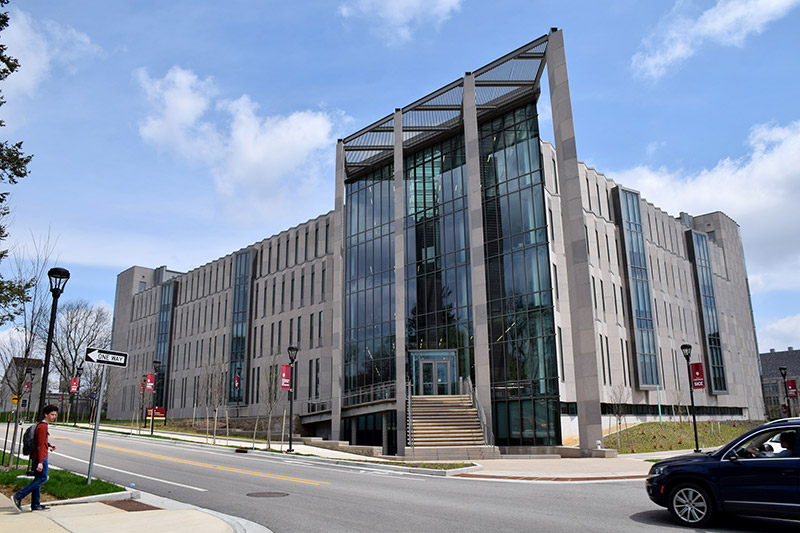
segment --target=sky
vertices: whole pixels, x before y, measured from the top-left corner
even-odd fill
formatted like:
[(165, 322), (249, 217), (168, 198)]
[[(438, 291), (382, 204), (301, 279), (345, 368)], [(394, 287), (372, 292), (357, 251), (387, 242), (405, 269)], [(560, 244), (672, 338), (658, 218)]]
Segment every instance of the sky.
[[(55, 244), (54, 259), (73, 274), (62, 297), (113, 307), (116, 274), (133, 265), (187, 271), (333, 209), (335, 142), (557, 27), (564, 35), (579, 158), (617, 182), (640, 191), (646, 199), (671, 214), (723, 211), (739, 223), (744, 244), (760, 351), (800, 346), (800, 42), (800, 0), (553, 1), (391, 0), (205, 1), (11, 0), (9, 26), (0, 37), (22, 68), (0, 84), (6, 103), (0, 110), (0, 139), (23, 140), (25, 151), (34, 155), (28, 178), (11, 187), (8, 247), (21, 257), (48, 234)], [(542, 97), (539, 107), (542, 138), (553, 139), (549, 104)]]

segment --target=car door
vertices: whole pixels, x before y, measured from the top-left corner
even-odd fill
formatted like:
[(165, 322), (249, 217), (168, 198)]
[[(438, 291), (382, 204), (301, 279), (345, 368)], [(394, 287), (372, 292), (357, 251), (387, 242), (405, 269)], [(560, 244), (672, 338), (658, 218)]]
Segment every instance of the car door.
[(731, 450), (719, 463), (716, 474), (720, 498), (725, 511), (760, 514), (800, 515), (800, 457), (739, 457)]

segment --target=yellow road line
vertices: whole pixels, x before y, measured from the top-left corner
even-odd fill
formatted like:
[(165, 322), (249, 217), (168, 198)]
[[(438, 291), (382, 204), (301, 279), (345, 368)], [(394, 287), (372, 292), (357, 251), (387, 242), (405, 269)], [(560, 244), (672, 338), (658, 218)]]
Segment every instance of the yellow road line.
[[(267, 478), (313, 485), (326, 485), (331, 483), (320, 481), (290, 477), (264, 473), (241, 469), (222, 466), (183, 459), (134, 450), (108, 445), (98, 443), (97, 446), (104, 448), (123, 452), (167, 461), (224, 471)], [(65, 437), (56, 437), (54, 436), (50, 438), (58, 438), (72, 441), (77, 443), (86, 444), (91, 446), (91, 442)]]

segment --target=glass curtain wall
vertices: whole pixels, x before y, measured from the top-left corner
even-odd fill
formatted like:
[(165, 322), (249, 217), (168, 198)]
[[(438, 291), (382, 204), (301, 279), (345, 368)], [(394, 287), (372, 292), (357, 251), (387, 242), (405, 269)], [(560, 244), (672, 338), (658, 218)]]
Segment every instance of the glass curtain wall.
[(702, 310), (701, 317), (706, 347), (707, 359), (710, 366), (709, 370), (712, 393), (727, 393), (727, 384), (722, 350), (712, 272), (707, 235), (703, 233), (689, 230), (686, 235), (692, 259), (695, 265), (698, 295)]
[[(464, 137), (460, 134), (405, 158), (404, 169), (405, 201), (406, 211), (404, 219), (405, 248), (405, 291), (407, 326), (407, 349), (411, 351), (422, 350), (456, 350), (457, 376), (466, 377), (472, 375), (473, 359), (473, 339), (471, 309), (469, 239), (467, 208)], [(409, 374), (413, 376), (413, 369), (409, 368)]]
[(166, 378), (168, 372), (172, 318), (177, 281), (161, 285), (160, 303), (156, 352), (156, 360), (160, 361), (161, 365), (155, 379), (155, 405), (162, 406), (166, 405)]
[(394, 256), (394, 188), (393, 165), (387, 165), (345, 185), (345, 213), (344, 370), (345, 376), (343, 406), (395, 397)]
[(640, 209), (640, 198), (638, 193), (616, 187), (613, 191), (618, 226), (621, 230), (624, 261), (626, 268), (631, 314), (631, 326), (634, 333), (634, 345), (637, 356), (638, 384), (640, 389), (653, 389), (660, 385), (659, 369), (656, 355), (657, 351), (653, 315), (645, 241)]
[(230, 370), (228, 376), (229, 402), (239, 402), (243, 401), (244, 382), (246, 375), (244, 367), (247, 347), (249, 298), (250, 282), (250, 251), (245, 251), (237, 254), (235, 258), (232, 331), (231, 342)]
[(537, 118), (535, 104), (531, 103), (480, 125), (480, 152), (489, 329), (489, 349), (495, 442), (502, 446), (525, 445), (555, 445), (561, 443), (558, 378), (547, 227), (545, 212)]

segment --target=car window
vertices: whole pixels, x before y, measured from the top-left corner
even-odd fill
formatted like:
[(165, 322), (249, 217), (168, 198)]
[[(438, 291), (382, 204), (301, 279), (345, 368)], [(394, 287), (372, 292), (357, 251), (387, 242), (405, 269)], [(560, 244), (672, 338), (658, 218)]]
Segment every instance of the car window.
[(789, 429), (785, 428), (775, 428), (760, 432), (749, 437), (740, 442), (732, 449), (731, 453), (741, 458), (760, 458), (791, 457), (795, 456), (796, 430)]

